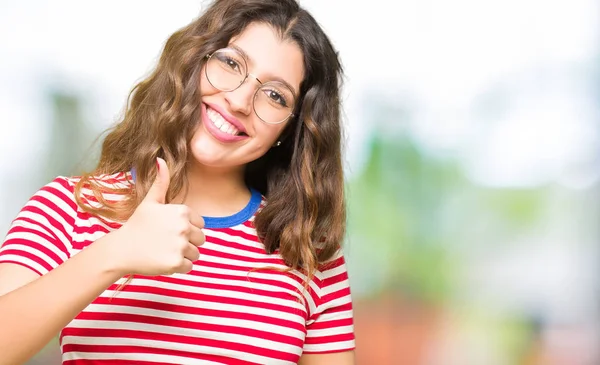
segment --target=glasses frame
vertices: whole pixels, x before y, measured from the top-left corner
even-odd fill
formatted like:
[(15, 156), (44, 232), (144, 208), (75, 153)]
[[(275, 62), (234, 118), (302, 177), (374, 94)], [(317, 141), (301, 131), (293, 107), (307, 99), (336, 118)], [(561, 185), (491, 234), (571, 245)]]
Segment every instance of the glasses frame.
[[(243, 85), (246, 81), (251, 76), (259, 83), (259, 87), (255, 91), (252, 98), (252, 108), (256, 116), (263, 122), (270, 125), (277, 125), (285, 122), (296, 115), (292, 112), (296, 107), (297, 97), (294, 90), (284, 85), (285, 87), (289, 89), (293, 96), (294, 100), (292, 111), (289, 115), (279, 122), (267, 122), (257, 113), (255, 103), (256, 98), (259, 91), (261, 89), (265, 86), (275, 82), (270, 81), (268, 82), (263, 82), (255, 75), (249, 72), (248, 73), (249, 68), (245, 57), (240, 52), (233, 48), (222, 48), (206, 55), (205, 70), (205, 75), (209, 83), (215, 88), (223, 92), (231, 92), (236, 90)], [(246, 74), (244, 77), (236, 87), (231, 89), (223, 89), (213, 84), (208, 74), (208, 65), (213, 55), (219, 52), (222, 52), (227, 51), (236, 53), (244, 63)], [(281, 84), (278, 81), (277, 84)]]

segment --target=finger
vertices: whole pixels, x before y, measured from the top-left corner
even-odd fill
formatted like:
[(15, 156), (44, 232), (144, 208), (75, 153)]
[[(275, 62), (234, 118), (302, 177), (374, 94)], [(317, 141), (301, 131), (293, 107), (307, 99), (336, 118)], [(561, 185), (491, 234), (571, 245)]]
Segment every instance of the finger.
[(165, 161), (161, 158), (157, 158), (157, 173), (156, 178), (154, 182), (148, 192), (144, 200), (149, 200), (155, 202), (164, 204), (169, 186), (170, 182), (170, 175), (168, 167)]
[(187, 244), (185, 248), (184, 249), (184, 257), (192, 262), (194, 262), (198, 260), (200, 256), (199, 250), (197, 249), (199, 248), (192, 244)]
[(205, 237), (204, 233), (201, 229), (194, 226), (191, 226), (191, 228), (189, 232), (188, 239), (189, 242), (196, 247), (197, 246), (201, 246), (205, 241)]
[(182, 274), (189, 273), (193, 268), (193, 262), (186, 258), (184, 258), (179, 266), (175, 268), (174, 272), (179, 273), (184, 273)]
[(201, 215), (196, 212), (192, 210), (191, 210), (189, 215), (189, 219), (191, 224), (198, 228), (204, 228), (204, 224), (205, 224), (204, 220)]

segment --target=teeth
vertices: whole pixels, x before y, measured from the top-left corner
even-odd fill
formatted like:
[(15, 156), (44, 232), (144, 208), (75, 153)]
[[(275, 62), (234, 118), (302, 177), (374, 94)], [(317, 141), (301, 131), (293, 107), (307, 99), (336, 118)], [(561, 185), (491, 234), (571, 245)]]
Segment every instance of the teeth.
[(207, 115), (213, 124), (220, 130), (225, 133), (233, 135), (237, 135), (240, 131), (230, 123), (225, 120), (220, 114), (212, 109), (207, 107)]

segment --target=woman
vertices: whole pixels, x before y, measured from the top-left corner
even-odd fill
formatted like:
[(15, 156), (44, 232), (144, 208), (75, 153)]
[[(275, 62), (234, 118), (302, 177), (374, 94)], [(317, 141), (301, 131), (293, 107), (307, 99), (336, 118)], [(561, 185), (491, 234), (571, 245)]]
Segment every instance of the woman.
[(341, 69), (336, 52), (316, 21), (293, 0), (217, 0), (201, 17), (169, 37), (155, 71), (133, 89), (124, 118), (105, 138), (97, 169), (80, 177), (59, 177), (38, 191), (15, 218), (0, 252), (0, 364), (19, 364), (33, 356), (59, 331), (64, 364), (353, 364), (354, 339), (350, 293), (344, 260), (340, 250), (345, 220), (342, 176), (339, 86)]

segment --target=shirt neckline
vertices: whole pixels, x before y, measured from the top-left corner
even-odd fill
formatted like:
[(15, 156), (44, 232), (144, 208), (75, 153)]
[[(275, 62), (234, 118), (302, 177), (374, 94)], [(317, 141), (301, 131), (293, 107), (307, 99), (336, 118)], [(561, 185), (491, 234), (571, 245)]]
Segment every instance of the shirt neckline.
[[(262, 201), (262, 194), (254, 188), (250, 188), (251, 196), (249, 201), (245, 207), (238, 212), (228, 216), (220, 217), (202, 216), (205, 224), (205, 228), (229, 228), (243, 223), (252, 218), (259, 208)], [(134, 167), (130, 171), (134, 184), (136, 179), (136, 173)]]

